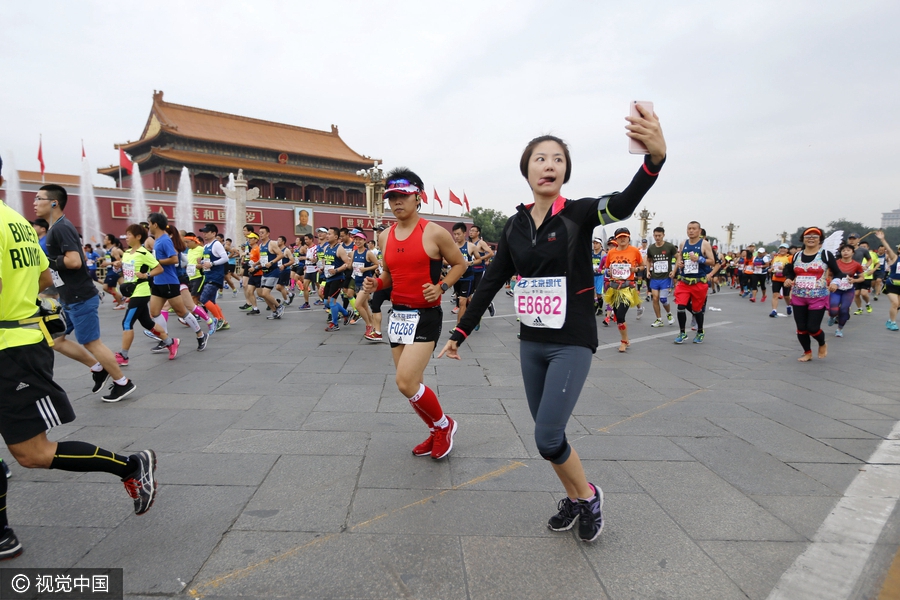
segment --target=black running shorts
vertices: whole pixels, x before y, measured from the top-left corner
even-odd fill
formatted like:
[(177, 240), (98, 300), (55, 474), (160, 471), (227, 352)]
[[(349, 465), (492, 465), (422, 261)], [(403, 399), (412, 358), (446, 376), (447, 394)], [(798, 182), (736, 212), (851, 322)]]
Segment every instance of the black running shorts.
[[(423, 342), (432, 342), (436, 346), (441, 334), (442, 326), (442, 310), (440, 306), (430, 308), (414, 309), (402, 306), (394, 306), (393, 310), (401, 311), (416, 310), (421, 314), (417, 325), (414, 339), (414, 343)], [(402, 344), (390, 343), (392, 349)], [(386, 330), (384, 336), (387, 337)]]
[(453, 287), (457, 298), (467, 298), (471, 296), (473, 292), (473, 285), (474, 281), (470, 278), (471, 279), (461, 279), (456, 282)]
[(196, 278), (189, 280), (188, 286), (189, 292), (192, 297), (199, 297), (202, 288), (205, 281), (205, 277), (201, 276)]
[(24, 442), (54, 427), (74, 421), (75, 414), (65, 392), (53, 379), (54, 351), (43, 341), (39, 343), (0, 350), (0, 360), (4, 366), (0, 371), (0, 433), (7, 445)]
[(324, 293), (323, 296), (327, 298), (336, 298), (341, 292), (344, 281), (343, 279), (335, 279), (325, 283)]
[(372, 312), (378, 314), (382, 313), (382, 307), (383, 303), (389, 301), (390, 299), (391, 288), (384, 288), (384, 289), (373, 292), (369, 301), (369, 307)]
[(151, 295), (167, 299), (171, 299), (180, 295), (180, 284), (166, 284), (156, 285), (151, 283)]

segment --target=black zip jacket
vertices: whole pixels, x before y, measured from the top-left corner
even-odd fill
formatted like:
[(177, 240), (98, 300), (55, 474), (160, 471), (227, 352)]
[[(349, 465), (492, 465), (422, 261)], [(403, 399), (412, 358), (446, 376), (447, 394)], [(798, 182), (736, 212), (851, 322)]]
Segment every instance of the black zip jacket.
[(520, 325), (520, 338), (527, 341), (584, 346), (595, 352), (598, 345), (597, 327), (593, 303), (594, 283), (591, 260), (591, 243), (594, 227), (629, 218), (652, 185), (665, 160), (658, 167), (652, 164), (648, 156), (624, 192), (599, 197), (570, 200), (560, 197), (537, 230), (531, 215), (532, 205), (518, 205), (516, 214), (509, 218), (501, 235), (496, 254), (486, 271), (458, 326), (451, 334), (451, 339), (460, 343), (470, 334), (496, 294), (514, 274), (524, 277), (565, 276), (567, 301), (564, 327), (560, 329), (542, 329)]

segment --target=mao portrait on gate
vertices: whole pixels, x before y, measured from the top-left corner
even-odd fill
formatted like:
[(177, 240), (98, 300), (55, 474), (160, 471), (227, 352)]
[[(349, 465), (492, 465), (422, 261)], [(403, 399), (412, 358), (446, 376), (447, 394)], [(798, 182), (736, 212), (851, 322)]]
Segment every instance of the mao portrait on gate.
[(295, 235), (300, 236), (313, 233), (313, 217), (312, 210), (306, 208), (294, 207)]

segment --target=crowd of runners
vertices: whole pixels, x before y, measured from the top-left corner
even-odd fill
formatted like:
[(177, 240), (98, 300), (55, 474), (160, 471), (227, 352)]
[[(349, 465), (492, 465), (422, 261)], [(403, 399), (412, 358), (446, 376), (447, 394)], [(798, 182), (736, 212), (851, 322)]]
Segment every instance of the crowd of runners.
[[(0, 202), (0, 284), (5, 301), (0, 306), (0, 351), (13, 367), (0, 374), (0, 430), (13, 456), (24, 467), (108, 472), (121, 477), (139, 515), (150, 509), (156, 494), (156, 454), (150, 449), (127, 457), (85, 442), (49, 442), (45, 431), (75, 418), (65, 392), (53, 380), (53, 350), (88, 367), (92, 390), (108, 402), (121, 402), (139, 388), (122, 369), (140, 372), (130, 355), (136, 331), (153, 340), (152, 351), (174, 360), (184, 351), (176, 331), (191, 330), (201, 353), (240, 316), (225, 314), (217, 302), (226, 294), (242, 299), (240, 310), (250, 319), (282, 320), (286, 310), (324, 311), (326, 333), (359, 336), (374, 344), (390, 341), (397, 388), (426, 426), (428, 436), (411, 450), (414, 455), (441, 460), (451, 453), (460, 423), (445, 413), (436, 393), (423, 383), (424, 370), (436, 352), (442, 330), (443, 303), (448, 301), (457, 323), (437, 357), (459, 358), (461, 344), (478, 331), (484, 312), (495, 313), (493, 298), (505, 287), (520, 328), (520, 356), (527, 403), (534, 419), (537, 450), (552, 466), (566, 492), (547, 526), (559, 532), (577, 525), (581, 540), (595, 541), (603, 528), (603, 490), (587, 479), (577, 454), (564, 433), (598, 347), (598, 323), (619, 329), (619, 353), (630, 350), (628, 312), (640, 319), (647, 301), (655, 314), (649, 328), (678, 327), (675, 344), (687, 342), (689, 326), (696, 345), (704, 342), (709, 297), (728, 289), (769, 310), (768, 317), (794, 316), (804, 361), (812, 359), (811, 340), (817, 340), (820, 359), (828, 354), (822, 323), (826, 310), (837, 337), (842, 337), (855, 302), (855, 316), (874, 312), (870, 302), (889, 297), (888, 330), (897, 331), (896, 315), (900, 298), (900, 262), (879, 231), (875, 251), (854, 232), (830, 251), (822, 228), (806, 228), (800, 248), (782, 244), (774, 254), (752, 245), (734, 252), (712, 245), (699, 221), (688, 222), (683, 242), (672, 244), (661, 226), (636, 245), (628, 228), (615, 225), (630, 216), (656, 180), (666, 158), (666, 146), (656, 115), (641, 111), (640, 117), (628, 117), (627, 135), (647, 146), (644, 162), (623, 192), (578, 200), (564, 199), (559, 190), (571, 174), (572, 161), (564, 141), (549, 135), (533, 139), (522, 154), (519, 167), (534, 197), (508, 220), (495, 247), (483, 240), (479, 227), (458, 223), (449, 231), (419, 216), (425, 185), (413, 171), (400, 167), (387, 175), (384, 196), (397, 223), (371, 231), (330, 227), (289, 241), (284, 236), (273, 238), (269, 226), (244, 227), (245, 245), (234, 244), (210, 222), (197, 232), (177, 231), (160, 212), (127, 227), (123, 235), (108, 234), (101, 251), (83, 245), (74, 226), (65, 218), (66, 190), (58, 185), (44, 185), (34, 200), (35, 221), (30, 223)], [(100, 339), (99, 306), (105, 296), (123, 314), (121, 339), (111, 348)], [(0, 560), (17, 556), (23, 549), (6, 520), (6, 480), (0, 476)], [(607, 240), (593, 235), (601, 227), (616, 228)], [(50, 322), (64, 315), (62, 330), (51, 332)]]

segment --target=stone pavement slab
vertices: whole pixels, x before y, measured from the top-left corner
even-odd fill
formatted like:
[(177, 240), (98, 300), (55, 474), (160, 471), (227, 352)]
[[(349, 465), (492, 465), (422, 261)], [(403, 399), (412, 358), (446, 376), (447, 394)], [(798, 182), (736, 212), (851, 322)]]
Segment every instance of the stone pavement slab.
[[(139, 390), (120, 404), (105, 404), (92, 392), (86, 368), (58, 355), (55, 376), (69, 393), (79, 419), (50, 432), (50, 438), (89, 441), (124, 453), (152, 446), (159, 454), (160, 495), (149, 514), (137, 518), (119, 481), (105, 474), (26, 470), (10, 459), (9, 518), (27, 552), (7, 567), (116, 566), (124, 568), (127, 598), (478, 598), (764, 598), (807, 545), (900, 416), (900, 373), (896, 368), (896, 338), (883, 329), (884, 312), (852, 318), (842, 340), (829, 336), (829, 358), (801, 365), (792, 319), (767, 319), (767, 307), (749, 304), (730, 290), (709, 300), (723, 312), (709, 313), (705, 344), (674, 346), (675, 327), (653, 331), (647, 319), (631, 323), (634, 342), (625, 355), (616, 351), (618, 330), (599, 328), (600, 347), (566, 433), (588, 476), (605, 490), (605, 528), (597, 543), (584, 545), (573, 532), (553, 533), (545, 527), (564, 491), (550, 466), (537, 454), (518, 361), (517, 325), (502, 291), (495, 300), (498, 312), (462, 348), (462, 361), (432, 359), (424, 375), (460, 426), (451, 455), (439, 462), (409, 452), (428, 432), (396, 388), (389, 346), (362, 340), (362, 325), (326, 334), (321, 312), (288, 309), (280, 323), (238, 314), (238, 300), (220, 300), (233, 328), (215, 334), (206, 353), (195, 352), (189, 333), (176, 361), (149, 352), (150, 341), (136, 338), (127, 372)], [(900, 511), (894, 511), (857, 589), (876, 590), (900, 542)], [(106, 304), (100, 306), (103, 340), (118, 350), (121, 316)], [(444, 336), (456, 319), (445, 311)]]

